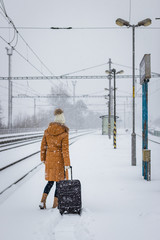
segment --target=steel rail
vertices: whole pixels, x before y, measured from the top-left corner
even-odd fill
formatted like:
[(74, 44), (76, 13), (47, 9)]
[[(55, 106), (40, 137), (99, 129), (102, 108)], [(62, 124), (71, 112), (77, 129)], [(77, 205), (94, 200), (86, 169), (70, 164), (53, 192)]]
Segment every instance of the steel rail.
[[(23, 146), (38, 142), (41, 140), (33, 141), (34, 140), (29, 138), (31, 137), (29, 137), (27, 138), (25, 139), (27, 140), (21, 141), (21, 139), (16, 139), (15, 141), (18, 141), (14, 143), (14, 141), (9, 141), (11, 140), (9, 140), (5, 142), (9, 144), (5, 145), (0, 145), (0, 149), (1, 148), (11, 145), (10, 146), (14, 145), (13, 147), (6, 148), (1, 150), (0, 151), (1, 152), (9, 150)], [(44, 135), (42, 134), (34, 137), (37, 139), (38, 137), (38, 139), (42, 137)], [(23, 142), (27, 142), (27, 143), (16, 146), (15, 147), (16, 144), (25, 143)], [(33, 142), (28, 142), (31, 141)], [(73, 134), (72, 132), (71, 134)], [(79, 136), (81, 136), (80, 134)], [(72, 139), (71, 137), (70, 139)]]
[(3, 144), (10, 143), (12, 143), (25, 140), (29, 140), (38, 138), (43, 136), (43, 134), (40, 136), (33, 136), (25, 137), (18, 139), (14, 139), (8, 140), (0, 141), (0, 145), (3, 146)]
[[(32, 172), (36, 169), (41, 165), (43, 164), (42, 162), (30, 170), (25, 174), (22, 176), (17, 180), (13, 183), (11, 184), (0, 192), (0, 196), (1, 195), (10, 188), (15, 185), (21, 181), (26, 177)], [(38, 151), (25, 157), (15, 162), (4, 167), (0, 169), (0, 171), (4, 170), (9, 167), (14, 165), (30, 157), (39, 153), (41, 151)], [(79, 137), (83, 135), (86, 135), (91, 133), (93, 132), (89, 132), (76, 136), (72, 137), (72, 139), (78, 138)], [(68, 145), (70, 145), (74, 144), (77, 140), (73, 141), (73, 142)]]
[(41, 162), (40, 164), (39, 164), (35, 167), (29, 171), (24, 175), (13, 183), (0, 192), (0, 196), (2, 194), (7, 190), (21, 181), (32, 172), (42, 164)]
[[(22, 161), (27, 159), (28, 158), (33, 156), (34, 155), (39, 153), (40, 151), (41, 150), (37, 151), (33, 153), (18, 160), (16, 160), (16, 161), (1, 168), (0, 167), (0, 171), (6, 170), (5, 169), (10, 167)], [(77, 138), (87, 134), (90, 134), (92, 132), (88, 132), (86, 133), (80, 134), (80, 135), (69, 138), (69, 140)], [(74, 144), (72, 143), (68, 144), (70, 145)]]
[(1, 140), (2, 139), (15, 138), (13, 137), (20, 138), (26, 136), (34, 136), (32, 135), (36, 136), (44, 134), (42, 133), (24, 133), (26, 134), (22, 133), (24, 134), (12, 135), (8, 135), (8, 137), (5, 133), (4, 135), (5, 135), (4, 137), (3, 134), (1, 134), (0, 139)]
[[(13, 147), (6, 148), (1, 150), (0, 151), (1, 152), (9, 150), (20, 147), (35, 143), (39, 142), (40, 141), (41, 141), (41, 139), (39, 140), (35, 140), (35, 142), (32, 138), (32, 140), (27, 140), (23, 141), (23, 142), (23, 144), (17, 146), (13, 146), (13, 145), (20, 144), (20, 142), (16, 143), (9, 144)], [(7, 145), (3, 146), (0, 146), (0, 148), (7, 146)], [(25, 141), (26, 142), (27, 141), (27, 143), (24, 143)]]

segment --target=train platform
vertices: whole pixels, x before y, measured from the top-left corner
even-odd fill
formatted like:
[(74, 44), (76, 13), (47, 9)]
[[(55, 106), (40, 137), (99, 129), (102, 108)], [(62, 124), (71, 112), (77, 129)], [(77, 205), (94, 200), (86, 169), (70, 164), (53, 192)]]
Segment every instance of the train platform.
[[(46, 183), (44, 179), (44, 165), (41, 165), (20, 182), (14, 185), (3, 194), (0, 195), (0, 231), (2, 240), (45, 240), (107, 240), (141, 240), (160, 239), (160, 174), (159, 145), (154, 142), (149, 142), (149, 148), (151, 151), (151, 181), (146, 181), (142, 176), (142, 141), (141, 137), (137, 136), (137, 166), (131, 166), (131, 132), (119, 131), (117, 138), (117, 149), (113, 149), (113, 139), (109, 139), (108, 136), (102, 135), (100, 131), (96, 131), (92, 133), (78, 137), (70, 147), (70, 153), (71, 163), (73, 167), (73, 178), (81, 180), (82, 188), (82, 216), (72, 214), (60, 216), (58, 209), (52, 209), (54, 191), (54, 187), (47, 198), (47, 210), (40, 210), (38, 206), (40, 201), (43, 190)], [(0, 185), (2, 185), (12, 177), (12, 168), (5, 170), (5, 174), (1, 181)], [(38, 154), (30, 158), (37, 163), (40, 161), (40, 155)]]

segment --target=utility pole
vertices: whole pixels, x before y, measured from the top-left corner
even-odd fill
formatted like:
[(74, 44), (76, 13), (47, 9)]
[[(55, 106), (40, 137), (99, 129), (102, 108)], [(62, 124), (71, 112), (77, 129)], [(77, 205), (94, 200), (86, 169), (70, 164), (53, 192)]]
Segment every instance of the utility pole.
[(73, 104), (75, 107), (75, 89), (77, 81), (72, 81), (73, 89)]
[(12, 127), (12, 90), (11, 75), (11, 57), (13, 53), (13, 49), (12, 46), (9, 50), (9, 48), (6, 48), (8, 57), (8, 128), (11, 129)]
[(113, 71), (114, 81), (114, 129), (113, 134), (114, 138), (113, 136), (114, 142), (113, 140), (114, 144), (114, 148), (115, 150), (117, 146), (116, 143), (116, 134), (117, 130), (116, 123), (116, 70), (115, 69), (111, 70)]
[(114, 149), (118, 148), (117, 147), (116, 140), (117, 131), (116, 120), (116, 75), (119, 74), (123, 73), (124, 71), (122, 70), (117, 72), (116, 69), (112, 69), (112, 71), (114, 79), (114, 124), (113, 137), (113, 141)]
[(108, 75), (109, 83), (109, 107), (108, 111), (109, 109), (108, 120), (108, 135), (110, 140), (111, 138), (111, 78), (112, 80), (111, 71), (111, 60), (109, 57), (109, 70), (110, 74)]
[(104, 71), (110, 75), (108, 75), (109, 83), (109, 104), (108, 121), (108, 134), (110, 139), (111, 137), (111, 103), (112, 97), (111, 92), (112, 94), (111, 90), (112, 92), (111, 83), (112, 75), (113, 73), (114, 81), (114, 89), (113, 87), (114, 93), (114, 126), (113, 139), (113, 143), (115, 150), (116, 148), (116, 75), (119, 74), (123, 73), (124, 71), (122, 70), (117, 72), (116, 69), (112, 69), (111, 71), (111, 59), (109, 59), (109, 72), (108, 70)]

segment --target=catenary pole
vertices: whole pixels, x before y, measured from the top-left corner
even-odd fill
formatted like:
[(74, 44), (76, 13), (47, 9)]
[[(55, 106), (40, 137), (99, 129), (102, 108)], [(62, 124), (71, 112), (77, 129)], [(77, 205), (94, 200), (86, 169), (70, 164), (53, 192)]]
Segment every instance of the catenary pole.
[(75, 90), (77, 81), (72, 81), (73, 89), (73, 104), (75, 107)]
[[(111, 138), (111, 79), (112, 77), (110, 73), (108, 76), (109, 80), (109, 107), (108, 111), (109, 109), (108, 113), (109, 111), (108, 118), (108, 135), (110, 140)], [(111, 60), (109, 57), (109, 72), (111, 73)]]
[(116, 149), (116, 130), (117, 132), (116, 127), (116, 70), (115, 69), (111, 70), (113, 71), (114, 79), (114, 132), (113, 130), (114, 138), (114, 149)]

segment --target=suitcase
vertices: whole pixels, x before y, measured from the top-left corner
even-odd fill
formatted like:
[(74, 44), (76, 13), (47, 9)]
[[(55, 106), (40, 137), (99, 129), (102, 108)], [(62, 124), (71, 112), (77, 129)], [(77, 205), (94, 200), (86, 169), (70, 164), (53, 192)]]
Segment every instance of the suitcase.
[(72, 167), (70, 167), (71, 173), (71, 180), (65, 180), (57, 182), (58, 203), (58, 208), (61, 215), (63, 215), (63, 213), (76, 213), (80, 215), (81, 213), (82, 206), (81, 197), (81, 184), (79, 180), (73, 180), (72, 175)]

